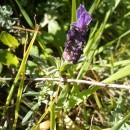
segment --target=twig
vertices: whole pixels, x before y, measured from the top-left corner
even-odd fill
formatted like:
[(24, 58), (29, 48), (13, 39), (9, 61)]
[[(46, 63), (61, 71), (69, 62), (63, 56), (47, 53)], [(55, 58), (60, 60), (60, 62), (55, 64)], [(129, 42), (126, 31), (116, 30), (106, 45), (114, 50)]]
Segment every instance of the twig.
[[(41, 81), (54, 81), (65, 82), (69, 82), (73, 83), (71, 82), (80, 83), (92, 85), (104, 87), (116, 88), (129, 89), (130, 89), (130, 86), (129, 85), (125, 85), (113, 84), (108, 84), (101, 82), (92, 81), (84, 80), (71, 79), (57, 78), (49, 78), (43, 77), (45, 78), (34, 78), (36, 79), (28, 78), (24, 79), (26, 80)], [(13, 78), (0, 78), (0, 81), (9, 81), (15, 79)]]
[[(33, 32), (34, 33), (36, 31), (31, 29), (19, 27), (17, 26), (12, 26), (13, 29), (25, 31), (29, 32)], [(40, 33), (39, 30), (38, 33)]]

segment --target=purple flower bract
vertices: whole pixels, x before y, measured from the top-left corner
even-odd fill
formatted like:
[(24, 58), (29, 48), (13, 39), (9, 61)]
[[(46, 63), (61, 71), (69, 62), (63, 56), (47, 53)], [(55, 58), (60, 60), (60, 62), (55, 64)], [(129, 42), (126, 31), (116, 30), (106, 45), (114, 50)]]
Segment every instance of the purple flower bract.
[(92, 20), (90, 15), (86, 10), (84, 6), (80, 4), (80, 6), (77, 10), (76, 17), (77, 15), (77, 22), (72, 23), (71, 25), (76, 27), (80, 30), (84, 30), (86, 27), (91, 21)]

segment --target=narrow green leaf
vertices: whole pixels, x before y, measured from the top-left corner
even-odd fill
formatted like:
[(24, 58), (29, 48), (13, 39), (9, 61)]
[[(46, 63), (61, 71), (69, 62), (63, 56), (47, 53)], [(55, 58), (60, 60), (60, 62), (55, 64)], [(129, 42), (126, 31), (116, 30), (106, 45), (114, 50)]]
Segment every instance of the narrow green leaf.
[(108, 83), (116, 80), (124, 77), (130, 75), (130, 65), (128, 65), (124, 67), (109, 77), (102, 82), (107, 83)]
[(112, 11), (114, 11), (120, 2), (122, 0), (112, 0), (111, 4), (110, 9), (112, 9)]
[(124, 123), (125, 125), (126, 121), (130, 118), (130, 111), (124, 118), (117, 123), (115, 123), (117, 124), (110, 129), (111, 130), (119, 130)]
[(18, 66), (18, 64), (19, 62), (17, 57), (13, 54), (12, 53), (2, 49), (0, 49), (0, 63), (1, 63), (8, 66), (12, 65), (17, 66)]
[(72, 8), (71, 12), (72, 10), (71, 15), (71, 23), (75, 21), (76, 21), (76, 0), (72, 0)]
[(19, 113), (19, 109), (21, 101), (22, 94), (24, 86), (25, 72), (25, 65), (27, 64), (24, 64), (23, 68), (24, 66), (24, 68), (21, 78), (20, 83), (17, 94), (16, 104), (15, 109), (15, 116), (12, 130), (15, 130), (17, 126), (18, 119)]
[(95, 0), (92, 5), (89, 11), (90, 14), (92, 14), (97, 7), (100, 2), (100, 0)]
[(1, 63), (0, 64), (0, 74), (2, 71), (3, 67)]
[(39, 103), (35, 104), (34, 107), (33, 105), (31, 109), (26, 115), (23, 119), (22, 122), (22, 124), (25, 124), (29, 119), (35, 111), (39, 106)]
[(56, 126), (55, 117), (55, 110), (54, 103), (51, 108), (50, 115), (50, 120), (51, 118), (50, 124), (51, 122), (50, 129), (51, 130), (56, 130)]
[(34, 28), (34, 26), (30, 18), (27, 13), (23, 8), (18, 0), (15, 0), (22, 14), (29, 25), (30, 27)]
[(10, 34), (6, 32), (2, 32), (0, 35), (0, 39), (2, 43), (10, 47), (17, 47), (19, 45), (17, 39), (13, 36)]

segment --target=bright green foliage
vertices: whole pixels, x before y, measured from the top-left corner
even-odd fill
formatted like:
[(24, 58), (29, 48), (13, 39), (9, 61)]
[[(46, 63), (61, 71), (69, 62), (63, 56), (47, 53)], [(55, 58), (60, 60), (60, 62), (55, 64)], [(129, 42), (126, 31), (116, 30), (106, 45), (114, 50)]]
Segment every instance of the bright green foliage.
[(6, 32), (2, 32), (0, 35), (0, 40), (1, 40), (3, 44), (7, 45), (8, 47), (12, 47), (13, 48), (18, 47), (19, 44), (17, 39), (13, 36), (10, 34)]
[(15, 55), (8, 51), (1, 49), (0, 50), (0, 63), (5, 64), (3, 65), (12, 66), (10, 65), (14, 66), (18, 66), (19, 61), (17, 57)]

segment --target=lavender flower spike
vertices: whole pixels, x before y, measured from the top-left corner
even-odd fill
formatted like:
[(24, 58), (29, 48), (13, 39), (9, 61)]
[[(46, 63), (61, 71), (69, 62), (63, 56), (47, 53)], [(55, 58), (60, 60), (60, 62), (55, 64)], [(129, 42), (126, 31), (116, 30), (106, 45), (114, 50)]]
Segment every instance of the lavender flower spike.
[(80, 30), (84, 30), (86, 27), (91, 21), (92, 20), (90, 15), (86, 10), (84, 6), (80, 4), (80, 6), (77, 10), (76, 15), (77, 13), (76, 17), (77, 15), (77, 22), (72, 23), (71, 25), (76, 27)]
[(80, 57), (83, 52), (83, 50), (84, 42), (86, 41), (86, 37), (89, 37), (86, 35), (88, 35), (86, 31), (87, 30), (86, 26), (91, 22), (91, 17), (90, 15), (86, 10), (84, 6), (80, 4), (80, 6), (77, 10), (77, 22), (75, 22), (71, 24), (72, 26), (71, 30), (68, 31), (67, 36), (67, 40), (65, 44), (65, 47), (63, 55), (64, 60), (70, 61), (70, 62), (74, 64), (78, 61)]

